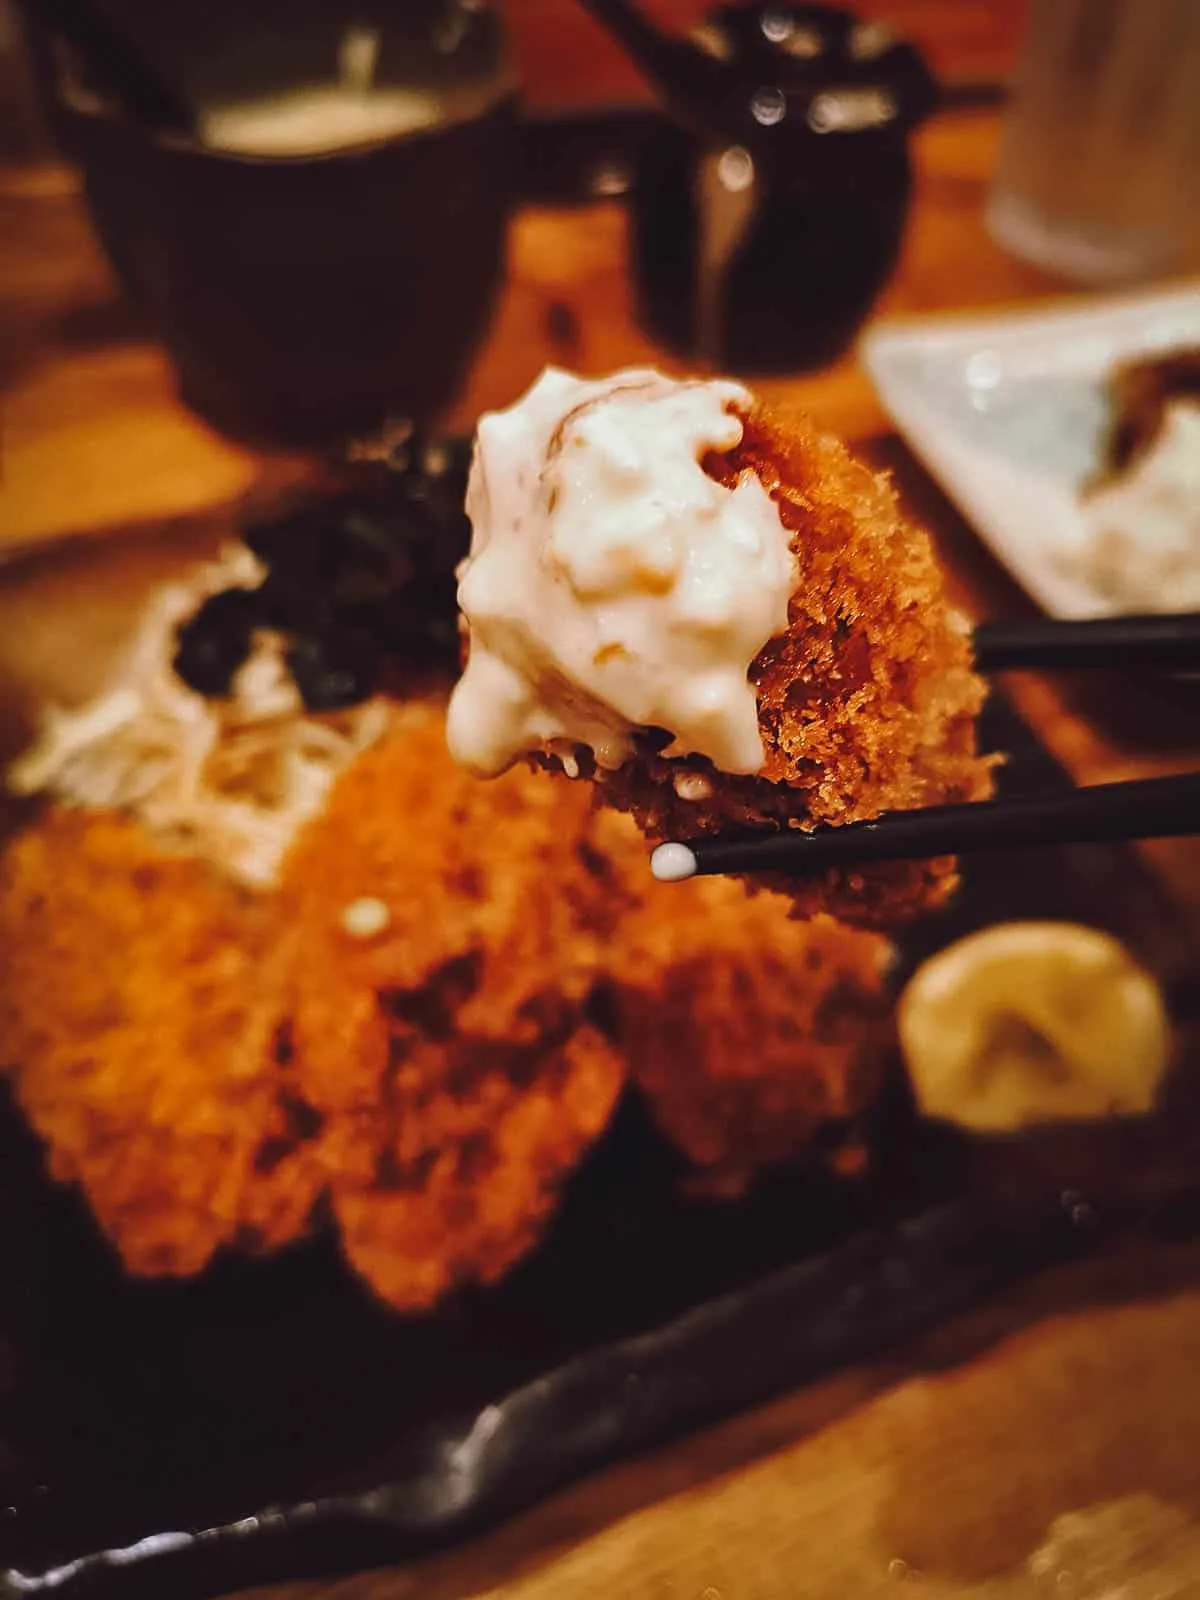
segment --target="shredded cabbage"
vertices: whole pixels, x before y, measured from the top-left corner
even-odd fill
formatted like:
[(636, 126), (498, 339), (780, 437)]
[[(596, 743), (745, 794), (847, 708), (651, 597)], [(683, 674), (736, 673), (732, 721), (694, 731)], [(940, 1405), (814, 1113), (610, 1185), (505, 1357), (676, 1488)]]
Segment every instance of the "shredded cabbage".
[(380, 696), (335, 713), (309, 714), (284, 662), (284, 637), (266, 628), (255, 633), (251, 652), (224, 699), (209, 699), (188, 688), (171, 669), (177, 629), (208, 596), (234, 586), (253, 587), (263, 578), (263, 567), (246, 547), (237, 544), (181, 582), (165, 586), (153, 595), (112, 684), (98, 698), (77, 707), (46, 706), (36, 741), (8, 768), (7, 786), (18, 795), (46, 794), (67, 805), (132, 811), (166, 848), (202, 857), (249, 888), (266, 889), (276, 883), (283, 858), (300, 824), (321, 810), (333, 781), (358, 753), (379, 739), (391, 722), (391, 706)]

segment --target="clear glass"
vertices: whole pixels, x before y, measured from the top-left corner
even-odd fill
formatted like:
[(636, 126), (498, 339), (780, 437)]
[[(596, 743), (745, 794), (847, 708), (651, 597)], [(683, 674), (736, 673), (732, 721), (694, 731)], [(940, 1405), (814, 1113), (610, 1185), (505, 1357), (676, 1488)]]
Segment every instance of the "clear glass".
[(1200, 0), (1033, 0), (1028, 33), (986, 214), (991, 236), (1015, 255), (1072, 278), (1095, 283), (1134, 281), (1185, 266), (1200, 240)]

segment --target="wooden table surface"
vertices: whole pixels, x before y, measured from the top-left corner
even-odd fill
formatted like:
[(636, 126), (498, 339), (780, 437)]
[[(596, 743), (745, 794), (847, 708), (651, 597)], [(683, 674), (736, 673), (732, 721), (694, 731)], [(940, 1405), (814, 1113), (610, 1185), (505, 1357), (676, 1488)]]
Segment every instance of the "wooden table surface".
[[(277, 1599), (494, 1600), (763, 1600), (887, 1596), (1157, 1600), (1200, 1593), (1200, 1246), (1133, 1245), (1040, 1278), (915, 1344), (568, 1490), (472, 1546), (404, 1570), (272, 1591)], [(0, 542), (86, 537), (217, 507), (258, 480), (297, 471), (296, 460), (255, 455), (218, 438), (177, 404), (163, 357), (121, 297), (89, 232), (72, 176), (51, 162), (4, 161), (0, 150)], [(660, 357), (634, 324), (626, 272), (626, 225), (619, 203), (574, 210), (529, 209), (514, 222), (509, 279), (495, 325), (450, 424), (467, 426), (482, 407), (509, 402), (548, 359), (593, 371)], [(1067, 291), (1003, 255), (982, 230), (982, 201), (998, 143), (998, 117), (978, 112), (937, 118), (917, 138), (917, 200), (902, 261), (877, 314), (1014, 304)], [(1200, 711), (1190, 702), (1114, 686), (1027, 679), (1013, 681), (1015, 697), (1051, 747), (1085, 781), (1200, 765)], [(851, 354), (821, 373), (765, 385), (887, 464), (939, 540), (957, 595), (975, 611), (1017, 611), (1027, 604), (985, 556), (963, 522), (897, 442), (860, 366)], [(635, 74), (566, 0), (510, 0), (517, 49), (534, 104), (645, 97)], [(945, 75), (996, 79), (1010, 70), (1024, 7), (976, 0), (882, 0), (870, 8), (915, 34)], [(1200, 852), (1190, 842), (1147, 848), (1147, 857), (1200, 933)], [(659, 14), (679, 22), (697, 14), (695, 0), (661, 0)]]

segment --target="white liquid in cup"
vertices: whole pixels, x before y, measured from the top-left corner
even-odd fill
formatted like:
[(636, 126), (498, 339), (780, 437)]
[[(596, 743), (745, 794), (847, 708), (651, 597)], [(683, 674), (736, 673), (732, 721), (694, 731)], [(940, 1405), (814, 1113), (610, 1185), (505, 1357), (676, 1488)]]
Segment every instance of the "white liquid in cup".
[(365, 93), (337, 84), (305, 86), (271, 98), (211, 108), (200, 117), (200, 136), (206, 145), (237, 154), (256, 156), (305, 156), (396, 137), (437, 126), (446, 120), (441, 96), (419, 89), (398, 89)]
[(497, 97), (501, 82), (470, 83), (438, 90), (418, 85), (376, 80), (381, 38), (374, 29), (353, 26), (343, 35), (332, 77), (328, 82), (301, 84), (271, 94), (205, 107), (199, 115), (199, 132), (202, 142), (214, 149), (247, 156), (278, 157), (313, 156), (427, 130), (478, 115)]

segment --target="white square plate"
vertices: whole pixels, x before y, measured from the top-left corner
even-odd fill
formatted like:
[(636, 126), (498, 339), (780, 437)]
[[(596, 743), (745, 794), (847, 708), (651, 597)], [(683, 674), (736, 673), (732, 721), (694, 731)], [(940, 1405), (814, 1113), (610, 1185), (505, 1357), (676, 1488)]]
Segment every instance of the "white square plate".
[(866, 335), (859, 348), (884, 405), (909, 444), (963, 510), (994, 554), (1048, 613), (1064, 617), (1092, 616), (1113, 610), (1070, 561), (1088, 536), (1079, 491), (1099, 466), (1108, 417), (1105, 382), (1116, 362), (1143, 353), (1200, 343), (1200, 284), (1151, 293), (1099, 298), (1066, 307), (967, 317), (943, 316), (885, 322)]

